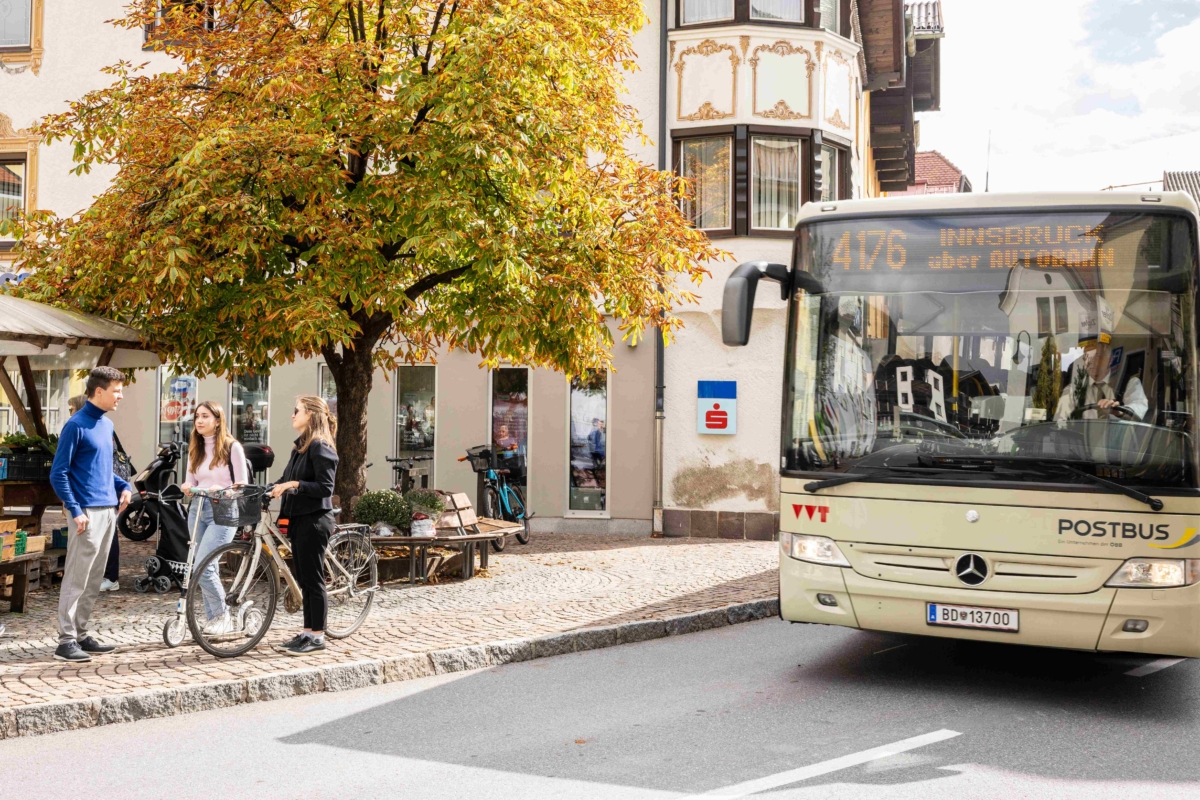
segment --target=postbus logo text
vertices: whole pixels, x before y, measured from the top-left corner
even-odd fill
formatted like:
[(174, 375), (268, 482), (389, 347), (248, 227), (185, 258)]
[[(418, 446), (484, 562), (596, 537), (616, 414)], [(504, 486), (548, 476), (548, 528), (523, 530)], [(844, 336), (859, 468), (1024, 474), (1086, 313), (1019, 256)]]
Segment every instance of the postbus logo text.
[(1058, 521), (1058, 535), (1073, 534), (1082, 537), (1107, 537), (1128, 539), (1165, 540), (1170, 537), (1169, 525), (1162, 524), (1060, 519)]

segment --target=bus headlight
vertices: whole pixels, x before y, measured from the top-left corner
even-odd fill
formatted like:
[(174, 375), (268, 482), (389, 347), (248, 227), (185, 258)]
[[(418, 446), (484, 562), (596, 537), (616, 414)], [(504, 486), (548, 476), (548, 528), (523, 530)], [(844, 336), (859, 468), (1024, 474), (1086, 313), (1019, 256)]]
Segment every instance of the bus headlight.
[(824, 537), (782, 532), (781, 538), (787, 553), (791, 558), (812, 563), (845, 567), (849, 567), (850, 563), (846, 559), (835, 542), (831, 539)]
[(1200, 559), (1170, 559), (1134, 558), (1126, 561), (1105, 584), (1110, 587), (1141, 588), (1161, 588), (1189, 586), (1200, 581)]

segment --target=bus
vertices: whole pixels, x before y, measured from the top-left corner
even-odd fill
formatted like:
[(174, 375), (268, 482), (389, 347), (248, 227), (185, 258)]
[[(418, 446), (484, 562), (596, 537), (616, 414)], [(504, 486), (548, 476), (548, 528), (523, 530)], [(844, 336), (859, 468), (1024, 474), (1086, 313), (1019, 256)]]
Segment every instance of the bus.
[(1200, 494), (1197, 483), (1197, 206), (1185, 193), (958, 194), (807, 204), (798, 217), (791, 265), (753, 261), (738, 266), (723, 289), (722, 336), (728, 346), (748, 345), (757, 285), (764, 279), (778, 283), (788, 304), (780, 474), (780, 615), (785, 620), (909, 634), (1087, 650), (1200, 657)]

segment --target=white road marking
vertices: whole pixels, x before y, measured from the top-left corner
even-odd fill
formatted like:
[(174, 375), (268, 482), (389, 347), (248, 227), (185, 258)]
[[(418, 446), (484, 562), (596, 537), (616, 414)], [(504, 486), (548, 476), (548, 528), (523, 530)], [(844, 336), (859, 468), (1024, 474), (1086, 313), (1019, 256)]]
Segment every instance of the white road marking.
[(1161, 658), (1126, 672), (1125, 675), (1136, 677), (1142, 677), (1170, 667), (1186, 660), (1185, 658)]
[(701, 798), (731, 800), (744, 797), (887, 757), (956, 737), (963, 734), (950, 730), (945, 729), (811, 765), (687, 797), (680, 800), (697, 800)]

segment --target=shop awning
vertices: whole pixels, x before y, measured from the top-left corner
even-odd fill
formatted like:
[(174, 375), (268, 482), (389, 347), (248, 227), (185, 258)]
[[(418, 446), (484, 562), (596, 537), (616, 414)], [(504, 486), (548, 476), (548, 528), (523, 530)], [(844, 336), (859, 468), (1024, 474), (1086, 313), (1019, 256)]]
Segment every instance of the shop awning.
[[(140, 335), (134, 328), (95, 316), (0, 294), (0, 384), (28, 434), (47, 435), (33, 378), (33, 370), (89, 369), (106, 365), (120, 369), (153, 368), (162, 364), (160, 357), (146, 347)], [(25, 409), (8, 374), (8, 357), (15, 358), (31, 406)]]

